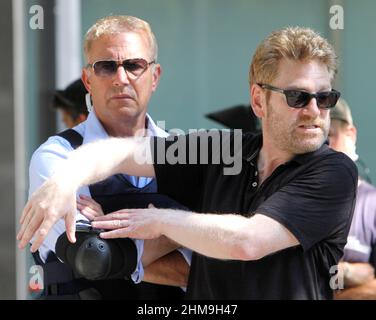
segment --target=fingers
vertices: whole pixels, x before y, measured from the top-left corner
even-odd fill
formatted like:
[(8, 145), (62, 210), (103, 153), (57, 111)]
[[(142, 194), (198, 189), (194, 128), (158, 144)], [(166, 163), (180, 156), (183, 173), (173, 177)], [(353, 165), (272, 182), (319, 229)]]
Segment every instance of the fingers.
[(84, 195), (80, 195), (76, 202), (77, 202), (77, 207), (81, 212), (84, 216), (86, 216), (89, 220), (93, 220), (96, 216), (103, 216), (104, 214), (101, 205), (96, 202), (96, 201), (89, 197)]
[(126, 238), (131, 236), (130, 235), (126, 228), (122, 228), (122, 229), (113, 230), (113, 231), (104, 232), (100, 233), (100, 237), (104, 239), (122, 238)]
[(31, 208), (31, 204), (30, 201), (28, 201), (23, 210), (19, 223), (22, 224), (23, 224), (24, 221), (27, 215), (28, 215)]
[[(34, 241), (31, 247), (31, 252), (33, 252), (37, 251), (42, 244), (46, 237), (49, 231), (56, 221), (50, 218), (45, 218), (42, 223), (40, 221), (36, 221), (36, 223), (33, 223), (33, 221), (31, 221), (29, 229), (25, 232), (29, 232), (31, 234), (30, 238), (35, 233)], [(39, 229), (36, 228), (40, 225)], [(32, 230), (36, 230), (37, 231), (32, 231)]]
[(96, 216), (91, 214), (84, 210), (80, 210), (82, 215), (84, 215), (89, 221), (93, 221), (94, 220)]
[(69, 213), (68, 213), (65, 218), (65, 222), (66, 232), (68, 239), (71, 243), (75, 243), (76, 241), (75, 233), (76, 231), (76, 221), (75, 214)]
[(95, 219), (94, 218), (101, 215), (101, 213), (99, 213), (90, 208), (83, 205), (79, 203), (77, 203), (77, 207), (80, 212), (91, 221)]
[(130, 213), (132, 213), (129, 211), (120, 210), (106, 215), (95, 217), (94, 221), (101, 221), (118, 220), (128, 218)]
[(129, 222), (126, 220), (112, 220), (108, 221), (94, 221), (92, 222), (92, 226), (95, 228), (104, 229), (108, 229), (110, 230), (122, 228), (129, 226)]
[(99, 210), (98, 209), (102, 210), (102, 209), (99, 203), (98, 203), (93, 199), (87, 196), (83, 195), (79, 195), (79, 199), (77, 199), (77, 203), (81, 203), (83, 205), (91, 208), (95, 210)]
[(20, 240), (19, 247), (21, 249), (25, 248), (28, 244), (36, 232), (38, 228), (41, 224), (43, 217), (39, 214), (35, 214), (35, 215), (31, 217), (30, 221), (25, 219), (23, 232)]
[[(24, 236), (25, 231), (27, 228), (32, 217), (32, 215), (30, 214), (26, 214), (24, 218), (19, 231), (17, 235), (17, 240), (21, 240)], [(29, 211), (31, 211), (30, 209)]]

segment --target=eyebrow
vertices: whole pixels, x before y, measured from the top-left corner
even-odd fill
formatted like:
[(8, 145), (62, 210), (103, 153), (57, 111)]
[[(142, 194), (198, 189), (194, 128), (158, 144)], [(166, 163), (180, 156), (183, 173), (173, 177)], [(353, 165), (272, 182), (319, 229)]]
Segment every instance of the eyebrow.
[[(289, 86), (284, 89), (286, 90), (298, 90), (300, 91), (311, 92), (305, 88), (297, 86)], [(330, 88), (329, 88), (325, 86), (325, 87), (320, 88), (317, 92), (327, 92), (332, 90), (331, 86)]]

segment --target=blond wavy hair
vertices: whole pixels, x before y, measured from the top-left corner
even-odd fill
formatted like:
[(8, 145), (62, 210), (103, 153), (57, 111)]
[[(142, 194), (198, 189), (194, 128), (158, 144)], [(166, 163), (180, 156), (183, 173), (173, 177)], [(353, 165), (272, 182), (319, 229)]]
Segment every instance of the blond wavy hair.
[(308, 62), (316, 59), (327, 66), (332, 82), (337, 72), (337, 57), (332, 46), (329, 43), (329, 42), (312, 29), (299, 27), (288, 27), (283, 29), (272, 32), (268, 37), (263, 40), (256, 50), (251, 63), (249, 73), (249, 81), (250, 85), (257, 83), (269, 84), (277, 77), (278, 71), (278, 64), (281, 59), (285, 58), (297, 61)]
[(111, 16), (107, 16), (96, 21), (94, 25), (90, 27), (86, 34), (84, 38), (84, 53), (87, 60), (91, 47), (92, 43), (100, 37), (104, 35), (110, 35), (119, 34), (125, 32), (143, 32), (147, 35), (148, 41), (150, 45), (150, 59), (157, 61), (158, 51), (158, 47), (156, 39), (154, 34), (151, 29), (150, 25), (145, 21), (136, 17), (124, 15), (115, 15)]

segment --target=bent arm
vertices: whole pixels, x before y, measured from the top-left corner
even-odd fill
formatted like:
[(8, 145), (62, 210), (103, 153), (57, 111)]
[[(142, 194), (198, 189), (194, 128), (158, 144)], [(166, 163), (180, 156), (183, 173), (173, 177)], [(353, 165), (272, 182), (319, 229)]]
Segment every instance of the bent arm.
[(355, 287), (365, 284), (374, 279), (375, 279), (375, 271), (371, 264), (367, 263), (359, 263), (339, 262), (339, 268), (341, 272), (344, 276), (344, 284), (346, 288)]
[(144, 269), (144, 276), (143, 281), (158, 284), (169, 285), (174, 286), (185, 287), (187, 286), (189, 271), (189, 266), (185, 259), (183, 258), (182, 254), (177, 251), (173, 251), (157, 260), (149, 265)]
[(346, 289), (335, 292), (334, 296), (336, 300), (375, 300), (376, 298), (376, 279), (374, 279), (364, 284), (359, 286)]
[(152, 263), (162, 257), (180, 247), (180, 245), (164, 236), (162, 236), (156, 239), (148, 240), (144, 240), (144, 245), (142, 257), (142, 264), (145, 268)]

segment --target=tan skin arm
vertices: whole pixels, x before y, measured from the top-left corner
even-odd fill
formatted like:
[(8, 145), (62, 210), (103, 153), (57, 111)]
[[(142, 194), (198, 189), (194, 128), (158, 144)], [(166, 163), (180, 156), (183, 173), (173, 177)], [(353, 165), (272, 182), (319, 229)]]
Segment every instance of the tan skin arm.
[(174, 251), (155, 261), (149, 265), (144, 269), (144, 277), (143, 281), (158, 284), (183, 287), (187, 286), (189, 271), (189, 266), (183, 257), (181, 253), (177, 251)]
[(342, 290), (335, 292), (334, 297), (337, 300), (376, 300), (376, 279), (374, 279), (362, 285), (355, 287)]
[(376, 299), (376, 285), (375, 272), (373, 267), (368, 263), (354, 263), (340, 262), (339, 265), (340, 271), (344, 276), (344, 281), (345, 289), (337, 291), (333, 294), (336, 300), (372, 300)]

